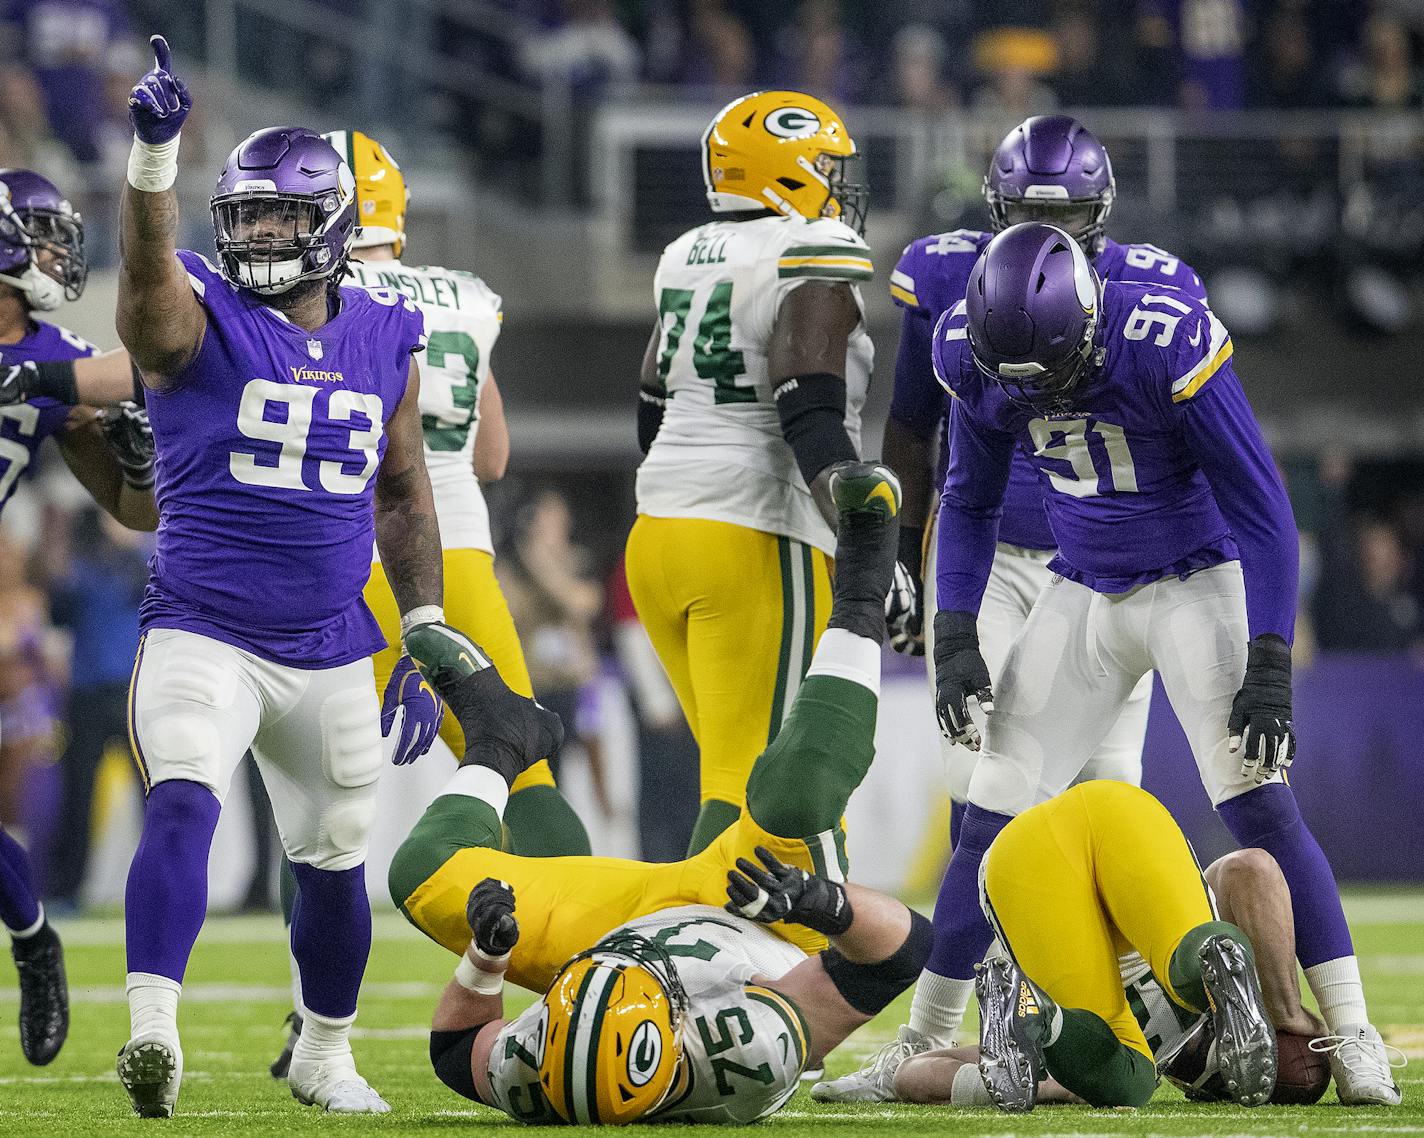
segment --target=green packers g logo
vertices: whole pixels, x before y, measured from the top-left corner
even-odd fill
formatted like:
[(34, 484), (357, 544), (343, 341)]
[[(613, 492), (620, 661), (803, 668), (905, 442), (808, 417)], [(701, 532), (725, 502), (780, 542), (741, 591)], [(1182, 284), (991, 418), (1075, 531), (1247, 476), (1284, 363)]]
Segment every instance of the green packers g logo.
[(627, 1071), (630, 1082), (635, 1086), (643, 1086), (650, 1081), (659, 1068), (662, 1051), (662, 1040), (656, 1024), (650, 1020), (644, 1020), (633, 1033), (627, 1053)]
[(805, 138), (815, 134), (821, 127), (820, 119), (808, 109), (793, 106), (780, 108), (768, 114), (765, 120), (765, 127), (769, 133), (778, 138), (786, 139)]

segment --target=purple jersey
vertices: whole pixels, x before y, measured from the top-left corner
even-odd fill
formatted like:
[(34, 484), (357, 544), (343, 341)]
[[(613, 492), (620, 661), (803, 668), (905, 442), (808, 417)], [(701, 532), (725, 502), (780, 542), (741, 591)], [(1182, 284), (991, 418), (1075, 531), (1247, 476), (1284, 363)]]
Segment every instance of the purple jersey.
[[(0, 512), (13, 494), (17, 481), (30, 467), (42, 441), (61, 430), (68, 417), (70, 408), (49, 398), (39, 398), (18, 404), (0, 407)], [(34, 321), (25, 336), (15, 343), (0, 344), (0, 364), (8, 365), (21, 362), (72, 359), (95, 355), (99, 351), (96, 347), (67, 330), (51, 324)]]
[(1014, 401), (975, 365), (968, 343), (963, 301), (940, 319), (933, 336), (933, 362), (941, 383), (953, 396), (950, 427), (952, 456), (940, 509), (938, 601), (943, 610), (977, 611), (992, 556), (997, 516), (1015, 450), (1038, 471), (1059, 554), (1049, 566), (1056, 572), (1108, 595), (1238, 558), (1242, 562), (1252, 636), (1268, 631), (1291, 639), (1295, 610), (1297, 535), (1281, 479), (1231, 365), (1232, 345), (1226, 330), (1203, 303), (1179, 292), (1136, 283), (1105, 283), (1098, 339), (1105, 359), (1077, 397), (1074, 413), (1044, 417)]
[[(906, 247), (891, 277), (891, 297), (906, 311), (892, 403), (891, 415), (925, 439), (938, 430), (946, 412), (943, 393), (934, 379), (929, 359), (929, 332), (938, 316), (963, 300), (970, 272), (994, 234), (967, 229), (921, 238)], [(1104, 280), (1127, 280), (1179, 288), (1204, 301), (1206, 294), (1199, 275), (1177, 257), (1150, 245), (1122, 245), (1108, 239), (1093, 266)], [(1001, 541), (1042, 551), (1056, 546), (1044, 509), (1042, 489), (1032, 465), (1022, 458), (1013, 461), (999, 532)], [(942, 445), (936, 483), (942, 485), (949, 447)]]
[(229, 283), (197, 253), (178, 252), (208, 316), (201, 349), (167, 393), (148, 391), (146, 398), (157, 451), (157, 498), (161, 519), (148, 589), (141, 610), (141, 626), (183, 629), (222, 640), (272, 662), (301, 667), (333, 667), (369, 655), (385, 642), (361, 595), (369, 574), (374, 532), (374, 477), (386, 445), (384, 427), (405, 394), (411, 353), (424, 347), (423, 318), (411, 302), (392, 290), (343, 288), (338, 316), (309, 333)]

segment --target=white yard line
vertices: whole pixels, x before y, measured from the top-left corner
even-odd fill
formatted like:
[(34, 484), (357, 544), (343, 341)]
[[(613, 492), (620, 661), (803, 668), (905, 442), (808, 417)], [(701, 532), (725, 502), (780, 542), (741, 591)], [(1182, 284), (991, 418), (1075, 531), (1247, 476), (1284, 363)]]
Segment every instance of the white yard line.
[[(290, 985), (253, 985), (230, 983), (197, 983), (185, 985), (182, 995), (183, 1003), (239, 1003), (253, 1001), (289, 1001), (291, 997)], [(444, 989), (442, 984), (413, 981), (401, 982), (368, 982), (362, 986), (362, 996), (369, 997), (424, 999), (438, 995)], [(70, 989), (70, 1003), (101, 1005), (127, 1003), (124, 986), (83, 986)], [(0, 987), (0, 1004), (18, 1003), (18, 990), (10, 987)]]

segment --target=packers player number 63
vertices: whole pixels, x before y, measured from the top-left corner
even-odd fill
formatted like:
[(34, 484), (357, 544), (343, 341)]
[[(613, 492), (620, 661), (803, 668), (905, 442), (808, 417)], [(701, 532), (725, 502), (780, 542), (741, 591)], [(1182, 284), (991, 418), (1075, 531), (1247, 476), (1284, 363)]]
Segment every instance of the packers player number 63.
[(860, 418), (874, 358), (857, 285), (872, 276), (871, 254), (861, 235), (866, 191), (845, 177), (857, 149), (839, 115), (822, 101), (797, 92), (772, 91), (742, 97), (718, 113), (702, 139), (703, 172), (710, 208), (722, 217), (691, 230), (666, 247), (655, 277), (656, 323), (643, 361), (638, 429), (646, 456), (637, 477), (638, 517), (626, 549), (629, 590), (700, 746), (702, 806), (690, 853), (705, 848), (742, 809), (750, 766), (781, 725), (828, 616), (828, 557), (835, 549), (822, 488), (829, 465), (858, 456)]

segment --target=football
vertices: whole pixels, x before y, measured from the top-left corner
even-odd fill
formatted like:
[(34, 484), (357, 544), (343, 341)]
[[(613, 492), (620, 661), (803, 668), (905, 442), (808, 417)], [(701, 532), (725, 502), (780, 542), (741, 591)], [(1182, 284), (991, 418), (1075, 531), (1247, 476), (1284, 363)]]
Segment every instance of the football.
[(1331, 1081), (1331, 1072), (1327, 1055), (1310, 1049), (1310, 1037), (1278, 1031), (1278, 1076), (1271, 1103), (1281, 1105), (1306, 1105), (1315, 1103), (1323, 1096)]

